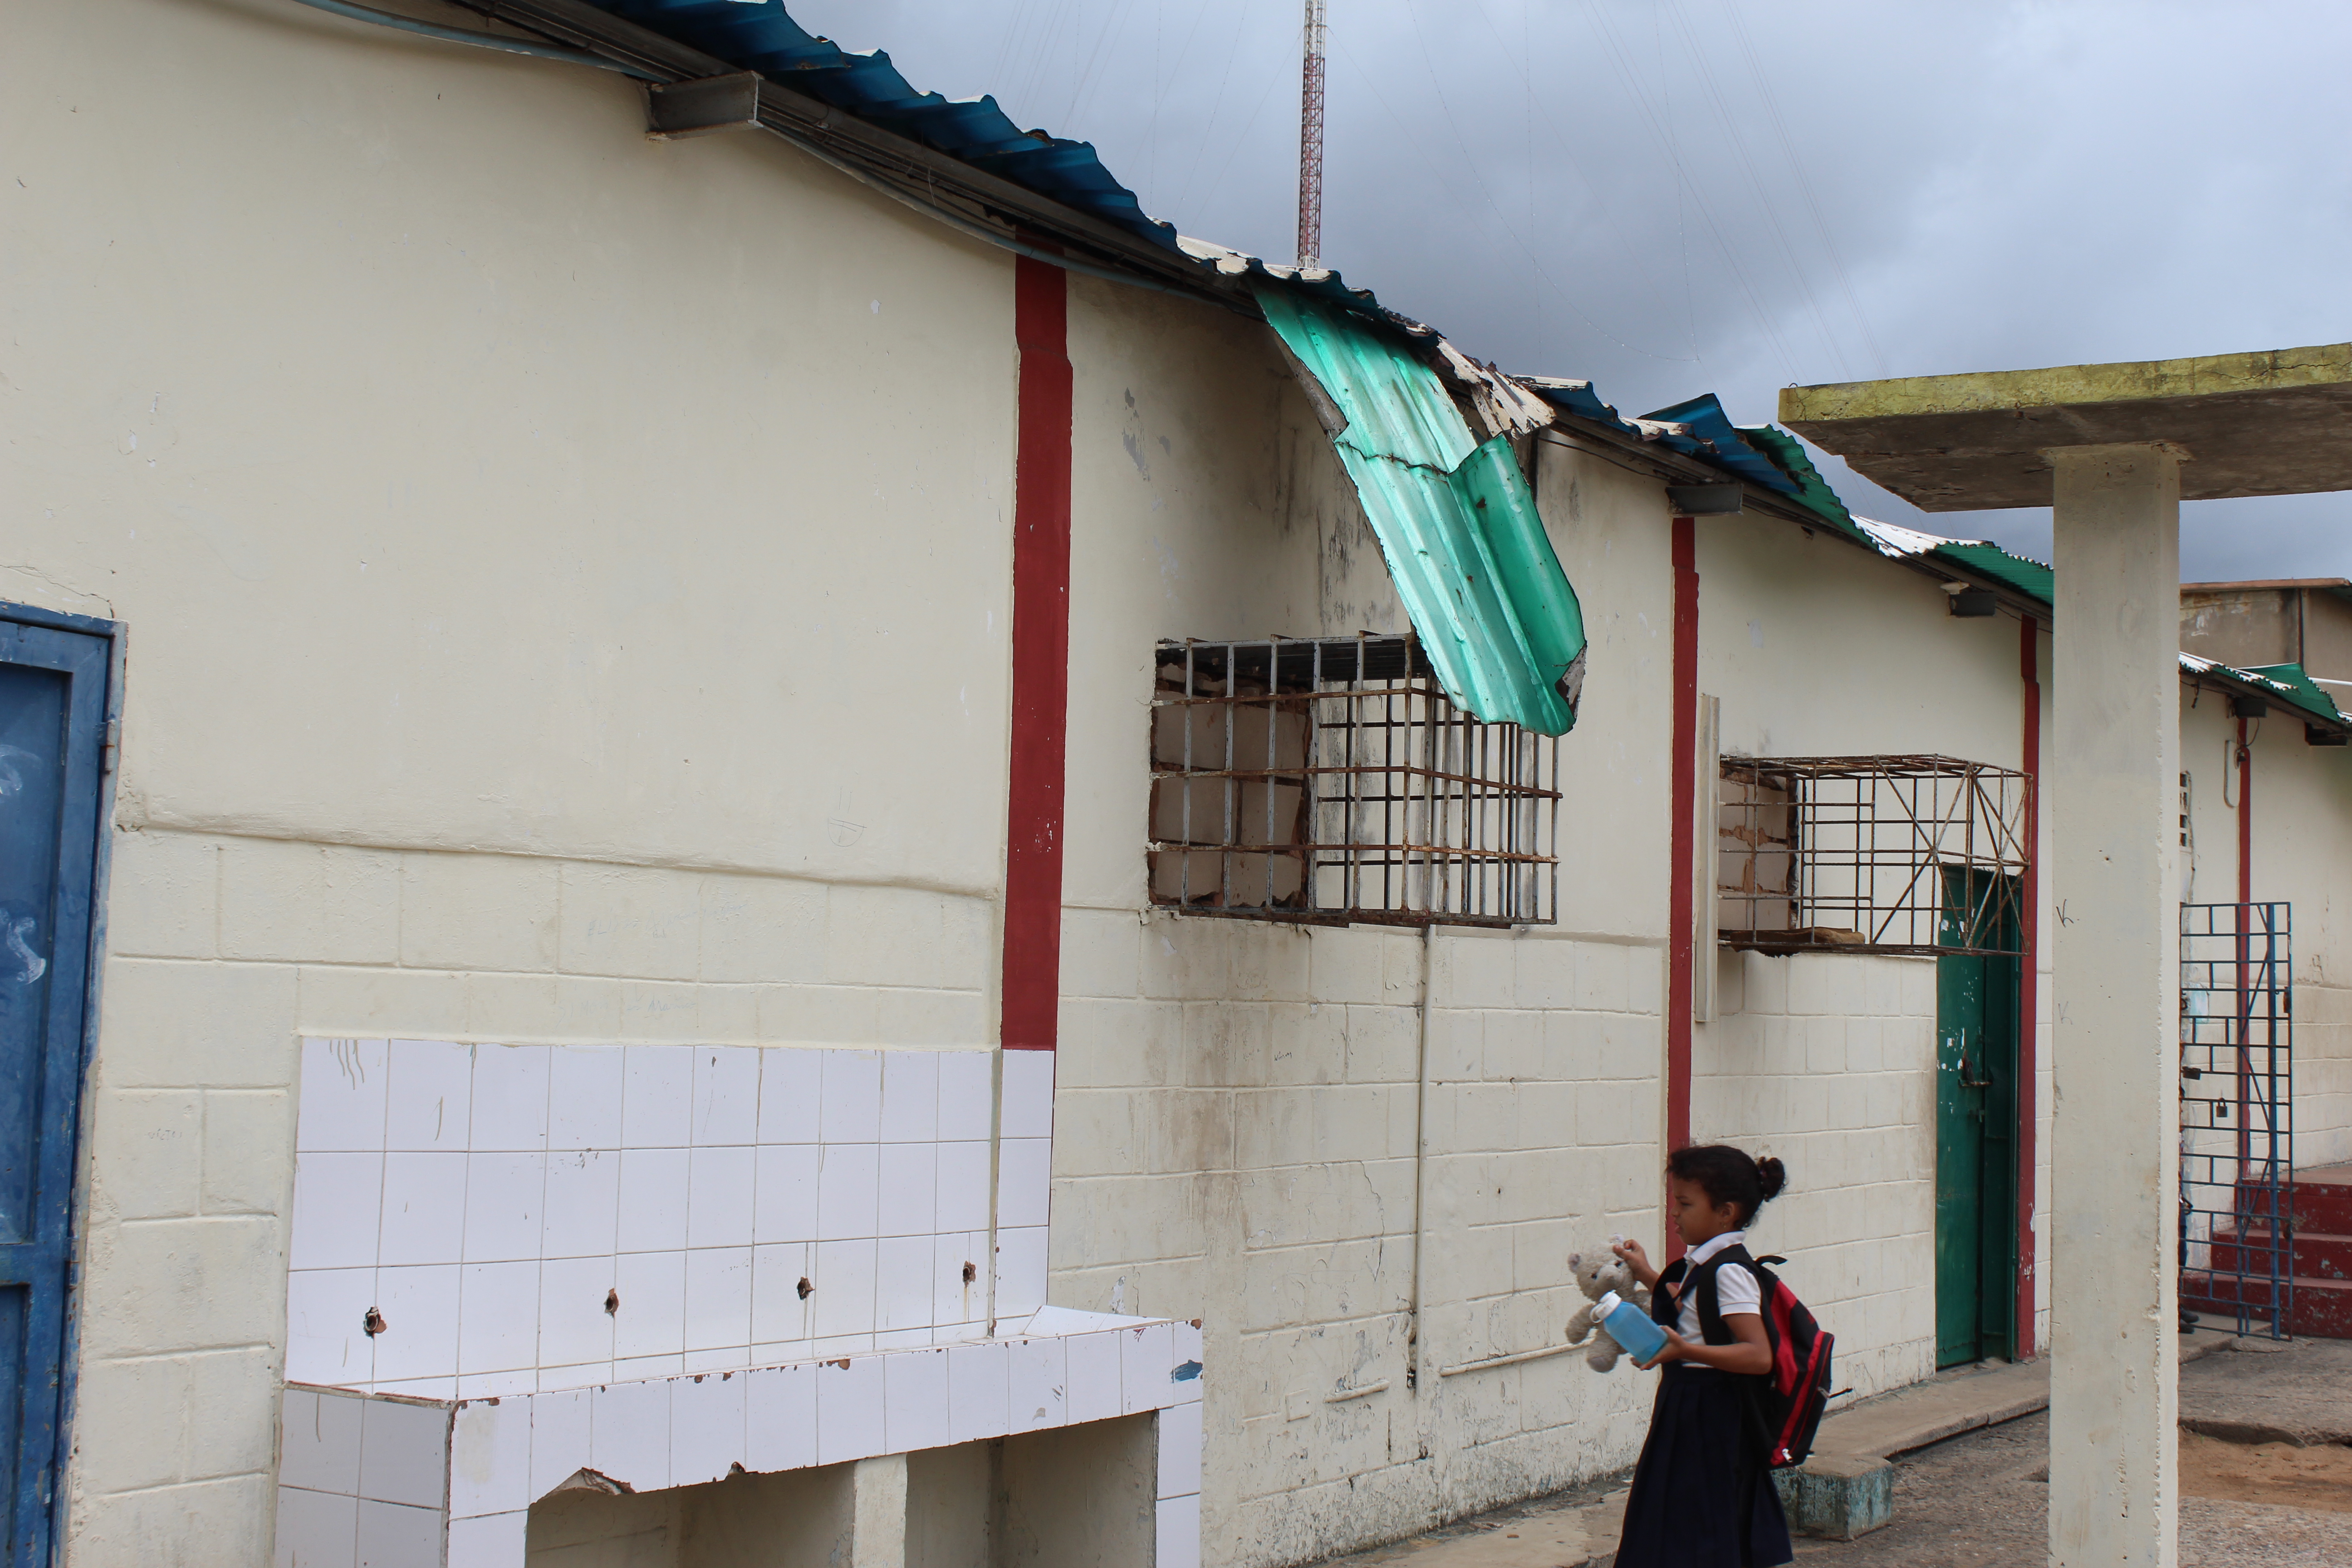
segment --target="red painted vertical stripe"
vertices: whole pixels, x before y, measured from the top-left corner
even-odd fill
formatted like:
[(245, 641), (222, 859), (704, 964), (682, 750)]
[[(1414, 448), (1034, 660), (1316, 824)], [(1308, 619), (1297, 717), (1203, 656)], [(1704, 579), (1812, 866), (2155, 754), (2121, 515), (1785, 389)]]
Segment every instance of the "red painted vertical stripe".
[[(1670, 1152), (1691, 1142), (1691, 1115), (1696, 852), (1698, 592), (1694, 519), (1677, 516), (1672, 522), (1673, 607), (1670, 831), (1670, 893), (1666, 998), (1665, 1131)], [(1678, 1256), (1684, 1248), (1678, 1237), (1667, 1237), (1667, 1257)]]
[[(2251, 865), (2252, 832), (2251, 797), (2252, 768), (2246, 721), (2241, 718), (2237, 723), (2237, 764), (2239, 773), (2237, 820), (2238, 838), (2238, 887), (2237, 900), (2242, 906), (2252, 903)], [(2242, 910), (2240, 931), (2243, 932), (2251, 931), (2250, 916)]]
[(2240, 1021), (2237, 1029), (2239, 1042), (2237, 1141), (2242, 1176), (2252, 1173), (2251, 1058), (2244, 1046), (2251, 1035), (2246, 1016), (2253, 974), (2251, 940), (2255, 928), (2252, 909), (2252, 756), (2246, 720), (2237, 721), (2238, 807), (2237, 952)]
[(1000, 1041), (1005, 1048), (1052, 1050), (1056, 1044), (1068, 660), (1072, 373), (1066, 352), (1066, 275), (1063, 269), (1026, 258), (1017, 258), (1014, 279), (1018, 387), (1013, 574), (1011, 733)]
[(2039, 678), (2039, 628), (2037, 617), (2027, 616), (2021, 621), (2020, 660), (2022, 700), (2021, 769), (2028, 778), (2024, 830), (2028, 850), (2021, 902), (2022, 963), (2019, 984), (2017, 1145), (2017, 1282), (2015, 1344), (2021, 1360), (2036, 1356), (2037, 1258), (2033, 1225), (2036, 1205), (2038, 1096), (2038, 1000), (2039, 775), (2042, 731), (2042, 688)]

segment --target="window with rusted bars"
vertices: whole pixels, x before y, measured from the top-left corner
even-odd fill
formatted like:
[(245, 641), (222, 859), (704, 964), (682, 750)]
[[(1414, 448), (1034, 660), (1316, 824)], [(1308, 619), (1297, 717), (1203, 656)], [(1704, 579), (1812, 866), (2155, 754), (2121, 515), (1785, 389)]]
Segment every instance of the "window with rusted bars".
[(1558, 741), (1512, 724), (1486, 722), (1451, 702), (1413, 637), (1361, 636), (1349, 638), (1167, 642), (1159, 646), (1150, 732), (1150, 895), (1153, 904), (1192, 913), (1307, 921), (1507, 925), (1554, 921), (1557, 896)]
[(1907, 953), (2015, 953), (2021, 951), (2023, 879), (2032, 854), (2028, 837), (2031, 779), (2022, 773), (1939, 755), (1722, 759), (1717, 798), (1717, 906), (1719, 939), (1728, 946), (1772, 952), (1834, 950)]

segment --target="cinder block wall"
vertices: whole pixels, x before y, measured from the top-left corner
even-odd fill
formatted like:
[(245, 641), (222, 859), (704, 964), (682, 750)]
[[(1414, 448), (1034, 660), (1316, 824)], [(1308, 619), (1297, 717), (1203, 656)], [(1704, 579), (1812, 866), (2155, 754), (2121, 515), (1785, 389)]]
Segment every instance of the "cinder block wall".
[[(1370, 928), (1307, 930), (1107, 909), (1066, 911), (1051, 1300), (1076, 1308), (1202, 1317), (1208, 1335), (1203, 1534), (1209, 1562), (1251, 1565), (1299, 1563), (1630, 1463), (1645, 1429), (1648, 1380), (1593, 1373), (1576, 1354), (1458, 1372), (1465, 1364), (1556, 1346), (1578, 1301), (1567, 1256), (1621, 1232), (1655, 1241), (1661, 952), (1648, 942), (1440, 931), (1430, 948), (1426, 1121), (1419, 1125), (1423, 946), (1418, 934)], [(1426, 1139), (1418, 1353), (1414, 1355), (1415, 1148)]]
[(299, 1034), (487, 1040), (979, 1046), (990, 1041), (995, 909), (988, 900), (924, 890), (515, 856), (397, 851), (150, 829), (116, 834), (100, 1044), (91, 1076), (82, 1176), (89, 1197), (70, 1509), (78, 1563), (152, 1562), (157, 1542), (180, 1541), (205, 1563), (263, 1563), (271, 1529)]
[(1693, 1137), (1779, 1156), (1789, 1168), (1789, 1190), (1764, 1209), (1750, 1235), (1750, 1250), (1787, 1256), (1787, 1280), (1838, 1339), (1839, 1381), (1861, 1397), (1931, 1376), (1935, 1369), (1936, 963), (1930, 958), (1725, 952), (1718, 956), (1718, 1016), (1694, 1030)]

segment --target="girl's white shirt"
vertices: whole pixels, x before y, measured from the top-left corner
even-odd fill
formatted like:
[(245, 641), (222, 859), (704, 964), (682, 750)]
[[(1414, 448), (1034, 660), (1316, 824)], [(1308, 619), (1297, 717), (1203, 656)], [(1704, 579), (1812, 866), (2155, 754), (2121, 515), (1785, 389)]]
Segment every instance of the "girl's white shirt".
[[(1727, 1271), (1718, 1269), (1716, 1276), (1719, 1313), (1727, 1317), (1742, 1312), (1761, 1315), (1761, 1292), (1755, 1272), (1741, 1267)], [(1727, 1247), (1745, 1244), (1745, 1230), (1741, 1229), (1722, 1233), (1690, 1251), (1687, 1255), (1691, 1272)], [(1685, 1289), (1680, 1298), (1676, 1331), (1685, 1340), (1698, 1341), (1702, 1334), (1695, 1294)]]

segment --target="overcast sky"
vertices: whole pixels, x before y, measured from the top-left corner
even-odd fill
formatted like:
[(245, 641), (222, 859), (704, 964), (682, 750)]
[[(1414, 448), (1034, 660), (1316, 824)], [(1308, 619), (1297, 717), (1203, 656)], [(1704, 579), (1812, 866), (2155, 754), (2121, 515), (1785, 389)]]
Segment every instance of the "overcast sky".
[[(1727, 4), (1726, 0), (1331, 0), (1323, 258), (1348, 279), (1508, 371), (1587, 378), (1624, 414), (1639, 414), (1711, 390), (1742, 424), (1772, 419), (1782, 384), (2263, 349), (2345, 341), (2352, 241), (2352, 93), (2325, 85), (2352, 51), (2352, 4), (2180, 3)], [(1179, 229), (1285, 261), (1295, 254), (1300, 6), (1293, 0), (790, 0), (796, 19), (853, 48), (885, 47), (914, 85), (956, 97), (992, 92), (1018, 122), (1094, 142), (1110, 171)], [(2183, 509), (2185, 578), (2352, 575), (2352, 495), (2190, 503)], [(1854, 510), (2049, 558), (2047, 510), (1925, 516), (1825, 458), (1832, 481)]]

